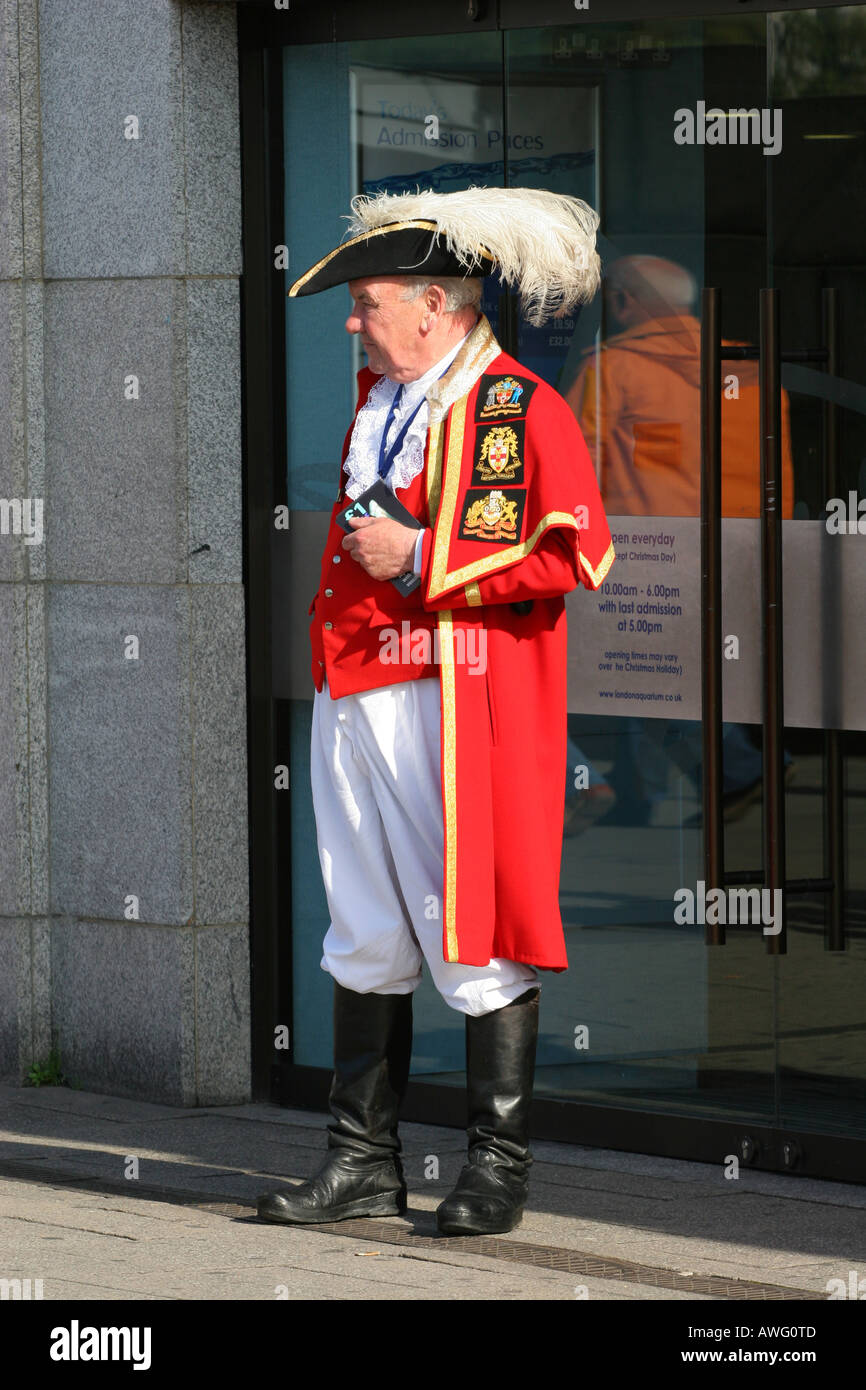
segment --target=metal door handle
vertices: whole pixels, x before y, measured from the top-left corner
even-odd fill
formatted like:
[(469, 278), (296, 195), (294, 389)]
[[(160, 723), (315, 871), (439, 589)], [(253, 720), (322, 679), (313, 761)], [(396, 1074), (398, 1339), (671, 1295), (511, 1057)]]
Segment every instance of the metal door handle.
[[(702, 293), (701, 344), (701, 629), (702, 750), (703, 762), (702, 791), (702, 818), (704, 877), (707, 886), (722, 888), (724, 881), (724, 829), (722, 805), (722, 733), (721, 480), (721, 370), (720, 337), (721, 294), (717, 288), (705, 288)], [(725, 945), (725, 923), (706, 923), (706, 944)]]
[(762, 657), (763, 795), (762, 836), (764, 881), (769, 892), (782, 891), (780, 932), (767, 938), (768, 954), (784, 954), (787, 950), (786, 864), (786, 832), (784, 784), (783, 577), (782, 560), (781, 375), (778, 291), (764, 288), (760, 293), (759, 377), (760, 381), (761, 553)]

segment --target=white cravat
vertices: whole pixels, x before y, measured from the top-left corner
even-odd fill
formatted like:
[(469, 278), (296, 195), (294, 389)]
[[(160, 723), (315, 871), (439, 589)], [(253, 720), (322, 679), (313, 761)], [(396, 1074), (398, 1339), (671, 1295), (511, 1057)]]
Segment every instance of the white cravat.
[[(400, 451), (393, 461), (385, 480), (392, 491), (407, 486), (423, 469), (429, 411), (425, 394), (450, 366), (468, 337), (469, 332), (417, 380), (403, 384), (402, 396), (385, 438), (386, 445), (396, 439), (404, 423), (421, 401), (420, 409), (408, 429)], [(383, 375), (372, 387), (364, 406), (357, 416), (344, 469), (350, 475), (345, 494), (355, 499), (379, 478), (378, 465), (380, 445), (399, 383)], [(420, 574), (424, 527), (416, 540), (413, 569)]]

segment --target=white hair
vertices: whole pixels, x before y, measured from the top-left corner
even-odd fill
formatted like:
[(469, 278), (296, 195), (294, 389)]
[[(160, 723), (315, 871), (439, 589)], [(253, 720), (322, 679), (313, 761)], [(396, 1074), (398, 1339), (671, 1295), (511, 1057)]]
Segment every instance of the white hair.
[(452, 314), (458, 312), (466, 307), (478, 307), (482, 296), (482, 283), (479, 277), (451, 277), (427, 278), (420, 276), (405, 277), (406, 286), (401, 296), (403, 300), (415, 300), (431, 286), (436, 285), (442, 288), (445, 294), (445, 308), (447, 313)]
[(621, 256), (606, 268), (605, 280), (614, 288), (625, 290), (655, 316), (661, 316), (664, 311), (691, 309), (696, 299), (698, 287), (695, 277), (682, 265), (662, 258), (646, 255)]
[(523, 311), (530, 324), (538, 326), (552, 315), (561, 316), (594, 296), (600, 282), (600, 264), (595, 242), (599, 219), (594, 210), (578, 198), (536, 189), (495, 189), (474, 187), (445, 195), (430, 191), (399, 194), (359, 195), (353, 199), (349, 234), (358, 235), (377, 227), (409, 221), (432, 222), (449, 250), (469, 272), (481, 270), (485, 252), (492, 256), (503, 282), (519, 292)]

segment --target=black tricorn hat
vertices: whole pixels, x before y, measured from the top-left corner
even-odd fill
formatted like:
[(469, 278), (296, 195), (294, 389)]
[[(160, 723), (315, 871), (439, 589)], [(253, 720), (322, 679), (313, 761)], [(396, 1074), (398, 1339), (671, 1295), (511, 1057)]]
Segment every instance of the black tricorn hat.
[(542, 325), (551, 315), (558, 317), (593, 298), (600, 280), (600, 263), (595, 243), (599, 219), (594, 210), (577, 197), (536, 189), (471, 187), (448, 194), (419, 189), (415, 193), (358, 195), (351, 201), (350, 236), (298, 279), (288, 292), (290, 297), (313, 294), (345, 282), (372, 276), (481, 277), (497, 271), (503, 284), (519, 292), (522, 310), (531, 325)]
[(437, 222), (425, 219), (413, 219), (371, 228), (342, 243), (309, 269), (288, 290), (288, 297), (311, 295), (363, 277), (400, 275), (434, 277), (483, 277), (493, 272), (496, 266), (495, 258), (486, 248), (479, 246), (476, 252), (477, 263), (467, 270), (465, 255), (462, 260), (439, 239)]

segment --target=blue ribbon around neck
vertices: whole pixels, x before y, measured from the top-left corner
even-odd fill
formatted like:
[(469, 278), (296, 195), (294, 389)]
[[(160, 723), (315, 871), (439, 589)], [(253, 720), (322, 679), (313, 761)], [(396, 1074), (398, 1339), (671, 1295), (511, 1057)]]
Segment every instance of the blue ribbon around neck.
[[(381, 478), (385, 479), (395, 458), (399, 453), (409, 428), (426, 400), (426, 392), (403, 424), (392, 447), (386, 451), (386, 439), (399, 407), (403, 392), (403, 384), (399, 384), (391, 403), (387, 419), (381, 438), (379, 449), (378, 471)], [(438, 379), (445, 375), (451, 365), (450, 361)]]

